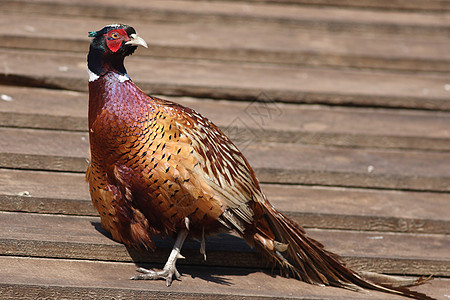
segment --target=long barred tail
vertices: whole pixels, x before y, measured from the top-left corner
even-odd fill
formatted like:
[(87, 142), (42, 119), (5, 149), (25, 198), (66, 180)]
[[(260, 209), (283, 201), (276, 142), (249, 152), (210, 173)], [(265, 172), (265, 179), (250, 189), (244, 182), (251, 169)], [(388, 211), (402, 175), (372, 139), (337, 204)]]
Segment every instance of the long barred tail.
[(294, 221), (276, 210), (269, 202), (255, 204), (255, 209), (260, 211), (260, 219), (256, 221), (256, 226), (252, 244), (270, 259), (278, 264), (287, 275), (291, 274), (303, 281), (313, 284), (334, 286), (357, 291), (363, 289), (370, 289), (404, 296), (416, 299), (433, 299), (427, 295), (409, 290), (405, 286), (412, 286), (420, 284), (429, 279), (424, 279), (401, 281), (398, 277), (366, 272), (357, 273), (347, 267), (341, 257), (324, 249), (322, 244), (307, 236), (303, 228)]

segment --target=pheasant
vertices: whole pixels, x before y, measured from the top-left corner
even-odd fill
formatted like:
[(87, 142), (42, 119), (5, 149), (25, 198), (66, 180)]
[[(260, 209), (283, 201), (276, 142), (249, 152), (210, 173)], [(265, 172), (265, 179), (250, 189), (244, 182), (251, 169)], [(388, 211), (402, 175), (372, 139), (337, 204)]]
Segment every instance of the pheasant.
[(386, 275), (368, 277), (369, 273), (356, 272), (348, 268), (339, 256), (324, 249), (323, 245), (307, 236), (302, 227), (275, 209), (267, 200), (249, 163), (228, 137), (208, 119), (195, 111), (175, 103), (147, 95), (135, 85), (128, 75), (124, 66), (124, 58), (134, 52), (138, 46), (148, 47), (146, 43), (131, 26), (123, 25), (109, 25), (100, 30), (88, 33), (92, 39), (87, 59), (89, 78), (89, 113), (90, 161), (86, 174), (93, 204), (100, 214), (102, 227), (111, 233), (114, 239), (129, 246), (142, 247), (149, 250), (156, 249), (151, 236), (173, 236), (176, 242), (163, 269), (156, 271), (139, 268), (139, 273), (130, 279), (164, 279), (168, 287), (174, 278), (181, 278), (176, 268), (176, 261), (183, 257), (180, 253), (183, 243), (187, 237), (201, 240), (201, 251), (204, 255), (204, 237), (225, 231), (233, 231), (258, 250), (271, 262), (278, 265), (286, 273), (311, 284), (335, 286), (353, 290), (370, 289), (421, 299), (432, 299), (425, 295), (408, 290), (403, 286), (420, 284), (426, 280), (421, 278), (401, 284)]

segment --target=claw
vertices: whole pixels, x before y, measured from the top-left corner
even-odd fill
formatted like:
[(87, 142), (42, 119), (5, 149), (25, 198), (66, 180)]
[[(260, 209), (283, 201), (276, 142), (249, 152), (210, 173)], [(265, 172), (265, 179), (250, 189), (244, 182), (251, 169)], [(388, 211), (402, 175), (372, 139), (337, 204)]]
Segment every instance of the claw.
[(190, 220), (188, 217), (185, 217), (185, 225), (187, 230), (189, 230)]
[(176, 263), (177, 259), (184, 259), (185, 257), (180, 254), (181, 248), (184, 241), (188, 234), (186, 230), (182, 230), (179, 234), (169, 257), (163, 269), (159, 271), (155, 271), (146, 269), (141, 267), (136, 270), (139, 274), (134, 275), (129, 279), (134, 280), (151, 280), (164, 279), (166, 282), (166, 286), (170, 286), (172, 284), (174, 276), (178, 281), (181, 277), (181, 275), (176, 268)]
[(169, 287), (171, 286), (173, 279), (172, 277), (168, 277), (167, 279), (166, 277), (166, 286)]
[(181, 277), (181, 275), (177, 269), (175, 269), (175, 274), (174, 274), (177, 280), (179, 280)]
[(200, 253), (203, 254), (205, 262), (206, 260), (206, 254), (205, 243), (205, 239), (204, 226), (202, 229), (202, 237), (200, 249)]
[(180, 279), (181, 275), (178, 270), (174, 267), (169, 267), (167, 268), (162, 269), (164, 270), (157, 271), (149, 270), (142, 268), (138, 268), (136, 271), (140, 273), (135, 275), (130, 278), (132, 280), (153, 280), (162, 279), (166, 281), (166, 286), (170, 286), (173, 281), (173, 276), (176, 280)]
[(140, 273), (147, 274), (150, 272), (150, 271), (144, 268), (141, 267), (136, 270), (136, 271)]

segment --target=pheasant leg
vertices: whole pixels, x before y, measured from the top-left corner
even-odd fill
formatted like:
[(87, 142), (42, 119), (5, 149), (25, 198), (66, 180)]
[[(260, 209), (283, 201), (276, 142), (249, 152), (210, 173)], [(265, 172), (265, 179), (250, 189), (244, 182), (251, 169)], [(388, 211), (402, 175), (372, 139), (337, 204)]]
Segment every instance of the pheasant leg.
[(178, 235), (173, 248), (165, 265), (162, 270), (158, 271), (149, 270), (144, 268), (138, 268), (137, 272), (142, 273), (134, 275), (129, 279), (134, 280), (153, 280), (162, 279), (166, 280), (166, 285), (170, 286), (173, 280), (174, 275), (176, 279), (179, 279), (181, 276), (176, 267), (176, 260), (185, 258), (180, 254), (182, 246), (188, 234), (188, 230), (181, 230)]

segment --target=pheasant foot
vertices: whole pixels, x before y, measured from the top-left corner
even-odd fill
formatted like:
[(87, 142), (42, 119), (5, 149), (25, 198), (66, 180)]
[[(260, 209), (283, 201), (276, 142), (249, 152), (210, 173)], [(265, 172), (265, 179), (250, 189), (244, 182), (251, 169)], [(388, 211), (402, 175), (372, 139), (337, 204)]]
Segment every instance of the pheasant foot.
[(134, 280), (152, 280), (163, 279), (166, 281), (166, 285), (169, 286), (172, 284), (173, 278), (180, 279), (181, 275), (176, 268), (176, 260), (185, 258), (180, 254), (181, 248), (188, 234), (187, 230), (182, 230), (178, 235), (173, 248), (165, 265), (162, 270), (158, 271), (149, 270), (144, 268), (138, 268), (137, 272), (142, 273), (134, 275), (129, 279)]

